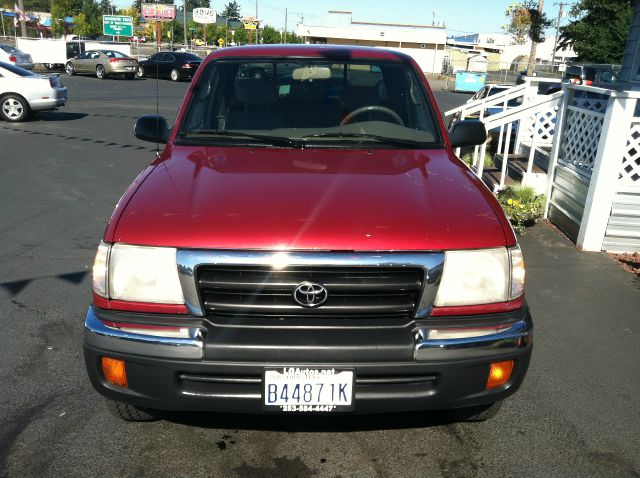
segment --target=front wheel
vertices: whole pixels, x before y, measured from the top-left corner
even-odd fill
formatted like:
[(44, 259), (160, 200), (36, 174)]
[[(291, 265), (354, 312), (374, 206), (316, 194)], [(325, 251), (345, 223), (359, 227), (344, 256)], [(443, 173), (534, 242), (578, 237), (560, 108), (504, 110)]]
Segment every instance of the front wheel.
[(138, 422), (153, 421), (158, 419), (157, 414), (153, 410), (140, 408), (130, 404), (109, 399), (107, 399), (106, 402), (108, 410), (112, 415), (125, 421)]
[(107, 75), (106, 71), (103, 65), (98, 65), (96, 68), (96, 76), (100, 79), (105, 79)]
[(174, 68), (173, 70), (172, 68), (170, 75), (170, 79), (175, 82), (180, 80), (180, 74), (179, 70)]
[(0, 116), (5, 120), (11, 122), (18, 122), (26, 119), (30, 111), (28, 102), (23, 98), (17, 95), (5, 95), (0, 101)]
[(72, 63), (70, 62), (68, 62), (65, 66), (65, 70), (68, 75), (71, 76), (75, 75), (75, 69)]
[(139, 78), (144, 78), (144, 68), (141, 66), (139, 66), (137, 72), (136, 71), (136, 76)]

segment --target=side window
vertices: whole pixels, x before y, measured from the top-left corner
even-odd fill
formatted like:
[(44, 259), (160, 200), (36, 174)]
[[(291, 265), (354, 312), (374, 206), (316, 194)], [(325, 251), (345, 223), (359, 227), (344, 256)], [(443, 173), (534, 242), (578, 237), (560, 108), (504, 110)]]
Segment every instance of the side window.
[(95, 51), (94, 51), (90, 53), (90, 58), (92, 59), (96, 59), (100, 57), (100, 56), (99, 52)]
[(165, 53), (163, 57), (163, 61), (172, 63), (176, 60), (175, 59), (174, 55), (166, 53)]
[(592, 81), (596, 81), (596, 70), (593, 68), (585, 68), (585, 80)]
[(615, 73), (609, 70), (606, 70), (601, 72), (600, 77), (600, 81), (609, 83), (617, 81), (617, 77)]
[(149, 61), (154, 62), (160, 61), (159, 60), (160, 54), (153, 54), (149, 59)]

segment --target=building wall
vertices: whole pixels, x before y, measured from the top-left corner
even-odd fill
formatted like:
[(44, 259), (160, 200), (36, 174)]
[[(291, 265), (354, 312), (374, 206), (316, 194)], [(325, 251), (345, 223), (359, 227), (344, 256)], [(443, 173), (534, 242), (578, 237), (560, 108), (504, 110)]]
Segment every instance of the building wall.
[(640, 58), (636, 59), (639, 54), (638, 50), (640, 47), (640, 2), (635, 2), (634, 15), (624, 54), (620, 80), (627, 82), (631, 81), (635, 83), (640, 82), (640, 78), (638, 78), (638, 70), (640, 66)]

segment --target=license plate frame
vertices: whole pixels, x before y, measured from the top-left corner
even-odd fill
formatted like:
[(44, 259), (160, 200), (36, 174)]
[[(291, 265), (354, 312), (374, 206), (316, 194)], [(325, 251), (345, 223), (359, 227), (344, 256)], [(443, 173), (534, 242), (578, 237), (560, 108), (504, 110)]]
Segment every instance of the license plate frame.
[[(288, 366), (284, 367), (265, 367), (263, 370), (261, 386), (261, 401), (263, 410), (268, 412), (289, 413), (320, 413), (351, 412), (355, 409), (355, 369), (349, 368), (313, 367)], [(280, 401), (278, 397), (275, 403), (268, 403), (269, 392), (268, 388), (272, 382), (273, 372), (279, 373), (281, 385), (295, 383), (293, 377), (307, 377), (297, 382), (300, 387), (297, 400), (289, 400), (288, 404), (276, 403)], [(331, 384), (345, 383), (346, 379), (350, 385), (341, 396), (348, 395), (348, 404), (334, 403), (326, 400), (306, 402), (300, 392), (304, 393), (304, 384), (309, 383), (313, 386), (312, 395), (319, 392), (324, 397), (329, 393)], [(334, 392), (340, 396), (342, 391), (338, 385), (337, 391), (334, 387)], [(327, 385), (327, 389), (319, 388), (320, 383)], [(281, 397), (282, 387), (275, 393)], [(292, 389), (291, 393), (292, 397), (296, 391)], [(291, 379), (286, 378), (288, 373)], [(297, 370), (301, 373), (296, 374)]]

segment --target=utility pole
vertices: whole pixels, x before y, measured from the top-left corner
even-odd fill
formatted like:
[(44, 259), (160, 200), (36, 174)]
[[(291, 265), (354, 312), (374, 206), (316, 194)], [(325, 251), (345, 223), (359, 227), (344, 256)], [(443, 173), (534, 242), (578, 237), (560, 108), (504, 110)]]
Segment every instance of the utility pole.
[(284, 34), (284, 41), (283, 43), (287, 44), (287, 26), (288, 14), (288, 10), (289, 9), (285, 8), (285, 15)]
[[(536, 57), (536, 50), (537, 44), (532, 40), (531, 48), (529, 58), (529, 62), (527, 72), (527, 76), (532, 76), (535, 67)], [(543, 8), (544, 0), (539, 0), (538, 10), (540, 15), (544, 14), (543, 13)]]
[(559, 35), (559, 31), (561, 20), (562, 17), (564, 12), (563, 11), (564, 6), (569, 4), (562, 2), (558, 3), (553, 4), (555, 5), (559, 5), (558, 18), (557, 16), (556, 26), (555, 39), (554, 44), (554, 48), (552, 54), (552, 65), (554, 64), (555, 60), (555, 56), (557, 49)]
[(256, 28), (256, 46), (259, 42), (259, 26), (258, 7), (258, 0), (256, 0), (255, 14), (255, 18), (257, 23)]
[(23, 2), (23, 0), (18, 0), (18, 5), (21, 12), (22, 12), (20, 16), (21, 34), (22, 37), (27, 37), (27, 33), (25, 19), (24, 21), (25, 15), (24, 7)]
[[(183, 3), (183, 44), (185, 48), (188, 46), (187, 37), (187, 0), (184, 0)], [(205, 28), (205, 41), (206, 39), (206, 26)]]

